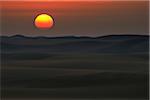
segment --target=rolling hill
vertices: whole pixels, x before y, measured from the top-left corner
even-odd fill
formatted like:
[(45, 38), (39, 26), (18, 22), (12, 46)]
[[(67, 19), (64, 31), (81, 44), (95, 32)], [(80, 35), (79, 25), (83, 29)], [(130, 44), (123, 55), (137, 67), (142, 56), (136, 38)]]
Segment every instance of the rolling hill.
[(64, 37), (28, 37), (20, 35), (17, 35), (13, 36), (1, 36), (1, 46), (3, 51), (7, 52), (14, 51), (18, 50), (18, 52), (25, 51), (35, 51), (40, 52), (59, 53), (123, 53), (127, 54), (138, 53), (148, 53), (149, 45), (149, 36), (143, 35), (113, 35), (98, 37), (93, 38), (91, 37), (76, 37), (72, 36)]

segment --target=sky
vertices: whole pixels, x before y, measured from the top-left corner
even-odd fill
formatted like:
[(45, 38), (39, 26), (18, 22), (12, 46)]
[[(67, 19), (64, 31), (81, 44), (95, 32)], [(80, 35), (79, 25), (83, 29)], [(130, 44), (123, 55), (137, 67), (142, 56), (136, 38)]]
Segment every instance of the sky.
[[(92, 37), (99, 36), (116, 34), (130, 34), (145, 35), (149, 33), (149, 2), (147, 1), (110, 1), (112, 0), (104, 1), (95, 1), (87, 2), (86, 0), (82, 1), (66, 1), (64, 2), (60, 0), (61, 1), (42, 0), (44, 1), (10, 1), (12, 0), (6, 1), (7, 0), (3, 1), (0, 1), (1, 9), (1, 15), (0, 13), (1, 19), (1, 35), (15, 35), (17, 34), (31, 36), (94, 36)], [(42, 13), (46, 13), (50, 15), (54, 18), (55, 22), (55, 23), (54, 27), (48, 30), (43, 30), (39, 29), (34, 26), (34, 20), (37, 15)]]

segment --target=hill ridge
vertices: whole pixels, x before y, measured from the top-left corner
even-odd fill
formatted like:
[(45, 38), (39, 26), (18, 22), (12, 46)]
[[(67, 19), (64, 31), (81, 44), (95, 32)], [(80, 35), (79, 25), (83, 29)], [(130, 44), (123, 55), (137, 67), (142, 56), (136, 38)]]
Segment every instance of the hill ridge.
[(73, 38), (71, 39), (78, 39), (82, 38), (89, 39), (98, 39), (112, 37), (149, 37), (149, 35), (135, 35), (131, 34), (130, 36), (130, 34), (118, 35), (107, 35), (94, 37), (86, 36), (70, 36), (72, 35), (68, 36), (58, 36), (54, 37), (44, 36), (30, 36), (20, 35), (16, 34), (18, 35), (4, 36), (6, 35), (0, 36), (0, 38), (22, 38), (37, 39), (64, 39), (62, 38), (67, 39), (67, 38), (69, 39)]

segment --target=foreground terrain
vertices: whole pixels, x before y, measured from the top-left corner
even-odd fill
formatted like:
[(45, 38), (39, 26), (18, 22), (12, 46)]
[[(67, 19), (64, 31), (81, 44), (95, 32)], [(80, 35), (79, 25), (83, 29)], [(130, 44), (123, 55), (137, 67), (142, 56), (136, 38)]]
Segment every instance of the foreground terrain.
[(70, 100), (148, 100), (148, 78), (148, 70), (149, 66), (148, 63), (149, 59), (148, 54), (148, 48), (149, 36), (132, 36), (127, 35), (121, 36), (107, 36), (94, 38), (86, 37), (59, 37), (55, 38), (41, 37), (26, 37), (17, 35), (12, 37), (2, 36), (1, 39), (1, 51), (2, 86), (2, 98), (5, 100)]

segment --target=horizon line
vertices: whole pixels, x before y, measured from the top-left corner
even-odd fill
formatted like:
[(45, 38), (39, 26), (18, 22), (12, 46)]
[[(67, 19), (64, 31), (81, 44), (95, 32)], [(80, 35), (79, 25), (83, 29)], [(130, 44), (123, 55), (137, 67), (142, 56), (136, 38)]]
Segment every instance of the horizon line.
[(118, 34), (120, 35), (116, 34), (109, 35), (95, 36), (77, 36), (73, 35), (61, 36), (39, 36), (41, 35), (37, 36), (33, 36), (23, 35), (15, 34), (17, 35), (8, 35), (10, 36), (6, 35), (0, 35), (0, 37), (18, 37), (16, 36), (20, 37), (31, 38), (41, 38), (39, 37), (44, 38), (61, 38), (65, 37), (63, 38), (67, 37), (70, 38), (68, 37), (79, 38), (97, 38), (111, 36), (148, 36), (149, 38), (150, 35), (148, 35), (150, 34), (146, 35), (142, 34), (144, 35), (140, 34), (141, 35), (137, 34)]

